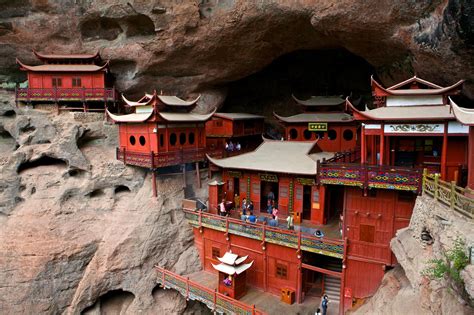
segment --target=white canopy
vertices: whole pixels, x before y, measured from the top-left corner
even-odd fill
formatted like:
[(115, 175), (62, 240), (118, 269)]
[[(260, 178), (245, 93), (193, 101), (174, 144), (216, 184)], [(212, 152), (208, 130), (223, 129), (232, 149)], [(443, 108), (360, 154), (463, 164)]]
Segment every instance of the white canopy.
[(216, 265), (212, 264), (215, 269), (219, 271), (229, 275), (240, 274), (248, 269), (252, 266), (253, 262), (252, 260), (252, 262), (247, 264), (243, 264), (236, 266), (229, 265), (222, 263), (218, 265)]

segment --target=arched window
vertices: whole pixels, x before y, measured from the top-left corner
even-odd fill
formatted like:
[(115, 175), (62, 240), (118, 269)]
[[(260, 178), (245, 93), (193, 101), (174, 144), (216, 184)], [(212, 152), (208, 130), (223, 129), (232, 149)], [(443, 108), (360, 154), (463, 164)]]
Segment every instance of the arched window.
[(139, 137), (139, 142), (141, 146), (144, 146), (146, 142), (146, 140), (144, 136), (143, 135)]
[(180, 145), (184, 145), (186, 142), (186, 134), (184, 133), (180, 133), (179, 138)]
[(328, 131), (328, 139), (331, 140), (335, 140), (337, 138), (337, 134), (336, 130), (332, 129)]
[(307, 129), (305, 129), (303, 133), (303, 136), (305, 140), (311, 140), (312, 136), (312, 132)]
[(348, 129), (346, 129), (345, 131), (344, 129), (343, 136), (344, 140), (349, 141), (351, 141), (353, 139), (354, 135), (352, 130)]
[(192, 132), (191, 132), (188, 137), (188, 140), (189, 144), (192, 144), (190, 145), (194, 144), (195, 140), (195, 134)]
[(133, 146), (137, 143), (136, 142), (135, 136), (131, 135), (133, 136), (130, 136), (129, 140), (131, 145)]
[(296, 129), (292, 128), (291, 130), (290, 128), (289, 135), (291, 140), (293, 140), (297, 138), (298, 136), (298, 131)]
[(171, 133), (169, 137), (169, 142), (171, 146), (172, 144), (172, 146), (176, 145), (177, 139), (177, 137), (175, 133)]

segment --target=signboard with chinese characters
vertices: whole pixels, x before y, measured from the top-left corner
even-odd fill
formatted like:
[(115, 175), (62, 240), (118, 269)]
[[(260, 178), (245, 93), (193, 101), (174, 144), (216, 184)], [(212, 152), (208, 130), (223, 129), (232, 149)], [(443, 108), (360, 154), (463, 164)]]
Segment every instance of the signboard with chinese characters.
[(238, 171), (228, 171), (227, 173), (229, 177), (233, 177), (240, 178), (242, 177), (242, 172)]
[(260, 174), (260, 179), (261, 181), (274, 182), (278, 182), (278, 178), (277, 175), (273, 174)]
[(308, 178), (298, 178), (296, 179), (299, 184), (303, 185), (307, 185), (311, 186), (316, 184), (314, 179)]
[(327, 123), (308, 123), (308, 130), (311, 131), (327, 131), (328, 129)]

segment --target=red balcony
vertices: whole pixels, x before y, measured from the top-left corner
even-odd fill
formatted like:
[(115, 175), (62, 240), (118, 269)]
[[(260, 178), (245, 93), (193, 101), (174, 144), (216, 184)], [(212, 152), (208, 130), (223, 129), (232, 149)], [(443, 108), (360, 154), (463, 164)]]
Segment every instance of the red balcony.
[(116, 148), (116, 158), (125, 164), (138, 166), (152, 169), (157, 168), (194, 162), (204, 161), (206, 152), (205, 148), (188, 149), (169, 152), (159, 153), (149, 152), (151, 153), (144, 153), (128, 151), (124, 149)]
[(420, 194), (422, 189), (422, 177), (423, 173), (421, 168), (409, 168), (394, 166), (388, 166), (384, 165), (380, 166), (354, 163), (341, 163), (324, 161), (318, 165), (319, 172), (318, 177), (319, 183), (336, 185), (355, 186), (366, 189), (371, 188), (389, 189), (411, 191)]
[(117, 94), (114, 88), (46, 88), (42, 89), (34, 88), (18, 88), (16, 91), (16, 101), (30, 102), (41, 101), (55, 102), (62, 101), (76, 101), (80, 102), (93, 101), (117, 101)]

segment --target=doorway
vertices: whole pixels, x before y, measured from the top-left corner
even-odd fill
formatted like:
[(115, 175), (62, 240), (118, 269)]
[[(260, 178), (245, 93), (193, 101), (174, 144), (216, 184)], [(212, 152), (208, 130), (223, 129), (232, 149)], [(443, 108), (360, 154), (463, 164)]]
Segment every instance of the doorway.
[(233, 180), (234, 195), (235, 195), (239, 196), (240, 194), (240, 182), (238, 177), (234, 177)]
[(302, 219), (305, 220), (310, 220), (311, 218), (311, 196), (312, 186), (303, 185), (303, 208)]
[(275, 182), (261, 181), (261, 188), (260, 193), (261, 191), (260, 202), (260, 211), (262, 212), (266, 212), (267, 210), (268, 193), (273, 192), (275, 199), (275, 204), (278, 208), (278, 199), (279, 187), (278, 182)]

